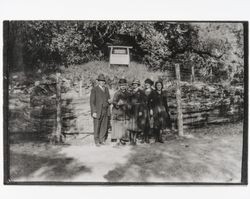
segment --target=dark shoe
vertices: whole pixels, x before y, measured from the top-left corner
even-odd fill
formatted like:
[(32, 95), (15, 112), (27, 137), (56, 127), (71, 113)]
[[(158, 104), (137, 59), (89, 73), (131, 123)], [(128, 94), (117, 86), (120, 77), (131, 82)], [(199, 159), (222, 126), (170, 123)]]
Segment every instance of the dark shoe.
[(103, 142), (98, 143), (101, 145), (105, 145), (105, 143)]
[(123, 145), (126, 145), (126, 142), (122, 139), (120, 139), (120, 143)]
[(129, 138), (123, 138), (121, 139), (125, 142), (129, 142)]
[(158, 142), (163, 143), (165, 142), (161, 139), (159, 139)]

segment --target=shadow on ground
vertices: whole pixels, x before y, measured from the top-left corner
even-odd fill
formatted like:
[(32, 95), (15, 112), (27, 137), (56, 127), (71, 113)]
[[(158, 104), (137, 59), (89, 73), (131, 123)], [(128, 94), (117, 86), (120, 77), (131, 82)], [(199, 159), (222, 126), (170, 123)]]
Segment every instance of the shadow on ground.
[(10, 173), (11, 181), (64, 181), (71, 182), (75, 181), (80, 182), (182, 182), (192, 182), (221, 183), (234, 182), (239, 183), (241, 179), (242, 141), (242, 123), (229, 125), (212, 127), (193, 130), (185, 133), (186, 137), (182, 138), (178, 137), (168, 137), (166, 143), (139, 144), (136, 146), (126, 146), (112, 147), (111, 143), (101, 147), (95, 147), (92, 136), (79, 137), (69, 141), (69, 145), (52, 145), (48, 143), (38, 142), (21, 142), (10, 144)]
[(23, 153), (19, 153), (16, 151), (11, 151), (10, 156), (10, 180), (15, 181), (28, 179), (39, 180), (37, 181), (45, 179), (49, 181), (57, 180), (55, 181), (62, 180), (69, 180), (74, 177), (80, 174), (85, 173), (90, 173), (91, 169), (85, 166), (73, 158), (64, 156), (63, 154), (59, 154), (54, 150), (50, 150), (50, 155), (49, 151), (43, 153), (41, 150), (39, 155), (38, 153), (34, 154), (31, 150), (29, 154), (25, 152)]
[[(134, 151), (129, 155), (128, 160), (125, 165), (119, 165), (114, 169), (108, 172), (104, 177), (110, 182), (212, 182), (210, 183), (219, 182), (240, 182), (241, 178), (242, 136), (241, 132), (234, 128), (230, 130), (229, 128), (223, 129), (215, 129), (219, 132), (215, 134), (214, 133), (206, 134), (209, 129), (188, 138), (167, 141), (163, 144), (155, 144), (136, 146), (130, 151)], [(235, 129), (236, 133), (229, 133)], [(226, 131), (221, 133), (220, 130)]]

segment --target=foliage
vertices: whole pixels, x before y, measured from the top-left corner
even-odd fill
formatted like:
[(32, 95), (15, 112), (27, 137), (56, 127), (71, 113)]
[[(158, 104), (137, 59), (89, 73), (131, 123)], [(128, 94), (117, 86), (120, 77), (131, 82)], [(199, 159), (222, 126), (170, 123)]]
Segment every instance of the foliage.
[(9, 26), (10, 31), (9, 40), (9, 57), (11, 69), (28, 70), (40, 69), (45, 70), (50, 68), (57, 69), (57, 66), (63, 65), (67, 67), (72, 65), (85, 63), (90, 61), (107, 59), (109, 54), (108, 45), (129, 45), (133, 46), (133, 58), (138, 61), (145, 63), (150, 69), (163, 71), (170, 70), (174, 63), (180, 63), (182, 67), (190, 68), (195, 65), (195, 73), (202, 79), (206, 81), (222, 81), (226, 80), (239, 82), (243, 82), (243, 60), (244, 56), (243, 47), (243, 27), (241, 23), (177, 23), (161, 21), (151, 22), (129, 21), (11, 21)]
[(70, 67), (63, 70), (62, 73), (63, 78), (70, 80), (73, 84), (78, 85), (80, 80), (83, 80), (83, 86), (85, 89), (89, 89), (94, 84), (97, 77), (100, 73), (104, 74), (107, 81), (107, 82), (111, 88), (116, 88), (118, 84), (118, 82), (120, 78), (126, 78), (130, 84), (135, 78), (140, 80), (142, 84), (144, 80), (149, 77), (155, 81), (162, 77), (163, 75), (162, 73), (158, 71), (152, 72), (148, 71), (146, 66), (142, 64), (139, 64), (135, 62), (131, 62), (130, 67), (128, 68), (111, 68), (108, 66), (108, 62), (100, 61), (92, 61), (87, 63), (79, 65), (74, 65)]
[[(242, 74), (244, 67), (244, 59), (243, 36), (243, 28), (242, 24), (236, 23), (232, 24), (222, 23), (206, 23), (202, 24), (194, 24), (199, 29), (198, 36), (198, 40), (199, 44), (195, 46), (193, 52), (201, 55), (198, 60), (196, 57), (196, 65), (202, 74), (203, 77), (207, 77), (213, 81), (224, 80), (229, 79), (227, 80), (231, 81), (237, 77), (239, 81), (243, 82), (243, 77), (239, 74)], [(239, 80), (240, 76), (241, 80)]]

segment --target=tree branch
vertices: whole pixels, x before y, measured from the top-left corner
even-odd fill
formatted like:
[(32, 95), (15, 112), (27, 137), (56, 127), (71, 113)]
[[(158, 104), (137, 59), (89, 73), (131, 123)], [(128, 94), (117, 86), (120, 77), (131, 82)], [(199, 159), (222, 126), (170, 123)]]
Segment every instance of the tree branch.
[(191, 52), (195, 53), (204, 58), (204, 54), (205, 55), (218, 59), (220, 59), (224, 54), (223, 52), (222, 54), (217, 56), (211, 53), (206, 51), (202, 51), (194, 49), (193, 48)]
[(172, 53), (169, 57), (170, 58), (175, 58), (178, 54), (182, 54), (188, 51), (192, 52), (190, 53), (195, 53), (197, 54), (204, 59), (206, 59), (205, 55), (209, 56), (210, 57), (217, 58), (215, 59), (220, 59), (224, 54), (223, 52), (220, 56), (219, 54), (218, 56), (207, 51), (205, 51), (197, 50), (193, 48), (189, 49), (185, 48), (180, 50), (179, 50)]

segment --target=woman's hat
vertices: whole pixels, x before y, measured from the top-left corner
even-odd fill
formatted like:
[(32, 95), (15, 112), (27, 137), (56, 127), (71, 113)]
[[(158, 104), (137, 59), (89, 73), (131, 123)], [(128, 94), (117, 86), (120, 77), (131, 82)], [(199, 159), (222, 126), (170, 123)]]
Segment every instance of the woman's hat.
[(106, 81), (104, 74), (99, 74), (97, 78), (98, 81)]
[(122, 85), (127, 84), (127, 80), (123, 78), (119, 79), (119, 83), (118, 81), (119, 85)]
[(145, 83), (147, 83), (151, 85), (151, 87), (154, 83), (151, 79), (147, 78), (144, 82)]
[(136, 79), (136, 80), (133, 81), (132, 84), (136, 84), (140, 85), (140, 81)]

